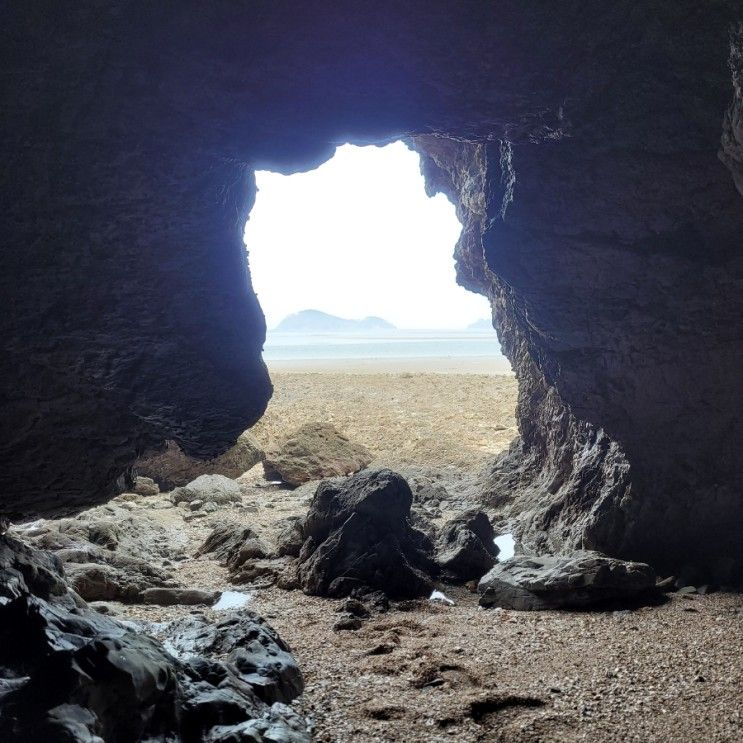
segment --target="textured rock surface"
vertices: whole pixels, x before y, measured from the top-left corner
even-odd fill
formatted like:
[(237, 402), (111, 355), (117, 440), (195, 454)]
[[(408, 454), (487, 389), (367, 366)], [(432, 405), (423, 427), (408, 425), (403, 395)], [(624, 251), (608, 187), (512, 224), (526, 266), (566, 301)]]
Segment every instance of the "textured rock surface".
[(322, 2), (255, 4), (181, 2), (176, 9), (121, 0), (104, 5), (19, 4), (2, 24), (4, 107), (2, 122), (2, 312), (0, 370), (5, 396), (0, 443), (0, 498), (12, 516), (103, 500), (124, 485), (135, 457), (172, 439), (190, 456), (216, 457), (262, 414), (271, 389), (260, 354), (266, 326), (251, 286), (240, 236), (255, 195), (252, 169), (271, 167), (286, 173), (313, 167), (332, 155), (332, 141), (381, 142), (407, 134), (424, 156), (429, 188), (450, 193), (465, 227), (457, 251), (459, 282), (491, 297), (496, 327), (520, 381), (520, 444), (492, 474), (489, 491), (518, 529), (524, 542), (536, 550), (570, 551), (581, 545), (674, 567), (687, 561), (711, 569), (741, 557), (743, 507), (739, 443), (743, 437), (742, 341), (741, 58), (740, 32), (729, 34), (743, 12), (738, 0), (586, 3), (507, 0), (497, 3), (351, 3), (342, 9)]
[(274, 630), (260, 617), (253, 612), (244, 611), (226, 618), (215, 624), (201, 617), (191, 617), (174, 621), (158, 632), (167, 639), (167, 647), (176, 657), (184, 659), (194, 656), (212, 656), (224, 658), (226, 664), (238, 674), (245, 683), (249, 684), (263, 701), (269, 703), (279, 702), (288, 703), (301, 694), (304, 688), (303, 677), (289, 649)]
[(251, 528), (232, 523), (217, 525), (205, 542), (197, 550), (197, 555), (212, 554), (224, 563), (228, 568), (234, 581), (246, 568), (246, 564), (262, 560), (270, 556), (270, 550)]
[(449, 580), (460, 581), (479, 579), (495, 565), (499, 549), (494, 543), (495, 534), (488, 518), (483, 512), (469, 511), (453, 519), (442, 527), (436, 542), (436, 560), (442, 572), (442, 577)]
[(425, 535), (411, 527), (409, 522), (412, 494), (405, 480), (399, 475), (388, 470), (362, 472), (340, 483), (322, 483), (318, 488), (303, 526), (305, 541), (299, 556), (298, 578), (306, 593), (333, 596), (349, 595), (354, 589), (366, 588), (383, 591), (392, 597), (411, 597), (430, 593), (432, 587), (431, 574), (435, 574), (436, 568), (431, 558), (433, 546)]
[(194, 502), (223, 504), (240, 501), (241, 491), (239, 484), (223, 475), (202, 475), (186, 485), (176, 488), (171, 492), (170, 497), (174, 505), (184, 502), (189, 504)]
[(370, 452), (364, 447), (351, 441), (329, 424), (321, 423), (310, 423), (301, 427), (278, 448), (267, 452), (264, 462), (264, 468), (267, 479), (279, 479), (291, 485), (297, 486), (316, 480), (348, 475), (360, 471), (374, 459)]
[(136, 477), (134, 483), (133, 492), (139, 495), (146, 496), (158, 495), (160, 491), (158, 484), (150, 478), (142, 476), (143, 477)]
[(298, 557), (305, 539), (304, 532), (304, 517), (288, 517), (285, 521), (284, 525), (278, 533), (276, 539), (276, 550), (278, 556), (283, 556)]
[(36, 546), (53, 552), (53, 559), (64, 565), (68, 582), (81, 597), (90, 601), (117, 600), (127, 602), (140, 601), (144, 590), (155, 588), (174, 588), (176, 584), (165, 564), (184, 547), (185, 537), (166, 528), (142, 513), (130, 512), (123, 507), (128, 504), (121, 500), (125, 495), (104, 506), (93, 508), (76, 517), (46, 522), (38, 522), (17, 532)]
[(481, 606), (530, 611), (550, 609), (577, 608), (620, 602), (630, 603), (655, 590), (656, 574), (647, 564), (617, 560), (591, 551), (583, 551), (569, 555), (544, 557), (518, 556), (496, 566), (480, 580), (478, 587)]
[(211, 606), (221, 597), (219, 592), (194, 589), (168, 588), (149, 588), (141, 592), (141, 599), (144, 604), (154, 604), (162, 606), (183, 605), (202, 605)]
[(249, 431), (245, 431), (239, 437), (235, 445), (219, 456), (208, 460), (202, 460), (186, 455), (174, 441), (168, 441), (163, 451), (149, 453), (138, 459), (133, 470), (140, 475), (152, 478), (163, 489), (186, 485), (201, 475), (208, 474), (218, 474), (233, 479), (237, 478), (262, 460), (264, 455), (262, 450), (255, 438)]
[(159, 631), (170, 631), (168, 650), (139, 626), (135, 629), (97, 613), (67, 589), (61, 567), (52, 557), (12, 538), (0, 537), (0, 579), (13, 590), (0, 598), (0, 737), (4, 740), (134, 743), (145, 740), (155, 743), (196, 743), (200, 741), (260, 740), (293, 743), (309, 743), (308, 724), (284, 703), (292, 701), (303, 689), (303, 679), (286, 645), (264, 621), (252, 613), (227, 617), (216, 625), (193, 616)]

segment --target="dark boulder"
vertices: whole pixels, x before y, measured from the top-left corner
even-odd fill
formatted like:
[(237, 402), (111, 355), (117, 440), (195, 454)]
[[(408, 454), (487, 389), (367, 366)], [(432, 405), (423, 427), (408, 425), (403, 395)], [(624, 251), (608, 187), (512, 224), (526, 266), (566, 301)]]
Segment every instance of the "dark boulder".
[(228, 522), (216, 525), (203, 544), (197, 549), (195, 556), (211, 554), (225, 563), (235, 556), (246, 542), (258, 540), (258, 535), (253, 529), (234, 522)]
[(8, 534), (0, 535), (0, 605), (30, 592), (44, 599), (65, 594), (67, 590), (61, 562), (57, 557), (48, 552), (35, 549)]
[(253, 614), (231, 615), (215, 626), (202, 618), (189, 618), (165, 630), (172, 633), (168, 653), (145, 625), (122, 624), (91, 609), (65, 585), (59, 560), (5, 536), (0, 541), (0, 645), (0, 741), (87, 743), (200, 743), (204, 741), (270, 741), (286, 743), (309, 743), (308, 724), (285, 704), (303, 691), (302, 677), (287, 647), (267, 624)]
[(437, 553), (436, 560), (441, 569), (443, 578), (457, 582), (478, 579), (491, 569), (496, 562), (499, 549), (494, 543), (495, 533), (488, 518), (482, 511), (468, 511), (450, 521), (442, 528), (436, 543)]
[(300, 553), (298, 571), (299, 580), (306, 593), (341, 597), (360, 587), (382, 590), (396, 598), (412, 597), (430, 593), (432, 586), (430, 575), (437, 571), (431, 556), (433, 545), (426, 536), (412, 527), (409, 520), (412, 498), (410, 488), (401, 476), (388, 470), (360, 473), (340, 483), (322, 483), (318, 488), (307, 515), (304, 527), (305, 542)]
[(201, 656), (222, 658), (225, 666), (235, 672), (243, 682), (249, 684), (260, 698), (269, 704), (276, 702), (288, 703), (304, 691), (304, 681), (300, 670), (288, 647), (279, 636), (263, 619), (253, 612), (242, 611), (233, 614), (215, 624), (202, 617), (194, 616), (174, 621), (159, 631), (167, 640), (169, 650), (181, 659)]
[(636, 601), (655, 590), (656, 579), (655, 572), (647, 564), (618, 560), (595, 552), (583, 551), (569, 555), (539, 557), (520, 555), (497, 565), (481, 579), (478, 587), (481, 606), (520, 610), (537, 610), (585, 607)]

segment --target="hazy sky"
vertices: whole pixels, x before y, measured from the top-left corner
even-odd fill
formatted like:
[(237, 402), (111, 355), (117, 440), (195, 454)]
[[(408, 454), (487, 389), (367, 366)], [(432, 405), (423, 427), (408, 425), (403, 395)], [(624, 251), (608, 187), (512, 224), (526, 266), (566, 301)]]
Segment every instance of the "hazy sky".
[(401, 328), (461, 328), (478, 319), (491, 316), (486, 298), (468, 292), (456, 284), (452, 253), (461, 228), (452, 205), (441, 193), (432, 199), (426, 196), (417, 155), (398, 142), (382, 148), (343, 145), (332, 159), (314, 171), (287, 176), (266, 172), (257, 172), (258, 196), (244, 232), (254, 285), (270, 329), (288, 314), (310, 308), (349, 318), (379, 315)]

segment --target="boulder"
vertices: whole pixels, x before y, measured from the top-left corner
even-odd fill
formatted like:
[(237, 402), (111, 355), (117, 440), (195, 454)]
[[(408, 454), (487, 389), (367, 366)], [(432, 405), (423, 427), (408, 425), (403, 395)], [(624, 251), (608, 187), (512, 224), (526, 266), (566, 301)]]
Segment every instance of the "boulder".
[(293, 434), (277, 449), (267, 452), (263, 463), (266, 478), (270, 480), (279, 480), (297, 486), (310, 481), (333, 477), (344, 476), (357, 472), (367, 466), (373, 458), (370, 452), (363, 446), (353, 443), (330, 424), (322, 423), (310, 423), (301, 427)]
[(494, 543), (495, 533), (488, 518), (482, 511), (466, 511), (443, 526), (440, 532), (436, 545), (437, 552), (436, 559), (444, 578), (456, 582), (464, 582), (481, 577), (491, 569), (496, 562), (499, 549)]
[(205, 541), (195, 552), (196, 557), (207, 554), (212, 554), (218, 559), (226, 563), (248, 539), (257, 539), (258, 535), (250, 528), (234, 522), (227, 522), (216, 525)]
[(238, 585), (258, 582), (263, 585), (281, 582), (283, 587), (292, 590), (296, 585), (296, 561), (286, 557), (266, 559), (256, 557), (244, 561), (230, 569), (231, 582)]
[(221, 504), (240, 501), (243, 494), (238, 483), (222, 475), (210, 474), (212, 475), (202, 475), (187, 484), (172, 491), (170, 496), (172, 501), (176, 505), (183, 502), (189, 504), (197, 500), (206, 503), (211, 502)]
[(62, 565), (58, 557), (48, 552), (36, 549), (7, 534), (0, 535), (0, 606), (24, 594), (31, 592), (45, 599), (65, 594), (67, 590)]
[[(208, 641), (187, 643), (188, 653), (181, 653), (183, 632), (166, 651), (160, 643), (143, 632), (82, 606), (74, 608), (52, 604), (28, 594), (0, 606), (0, 663), (2, 667), (0, 740), (91, 742), (104, 740), (119, 743), (182, 741), (249, 741), (266, 740), (310, 743), (308, 727), (293, 710), (273, 700), (291, 701), (302, 689), (301, 675), (285, 645), (271, 629), (257, 618), (242, 618), (234, 625), (236, 637), (220, 626), (211, 625), (203, 632)], [(188, 619), (192, 626), (204, 626), (205, 620)]]
[(239, 436), (235, 445), (223, 454), (213, 459), (201, 460), (186, 455), (174, 441), (167, 441), (164, 450), (146, 454), (137, 461), (134, 468), (138, 475), (151, 478), (164, 490), (169, 490), (175, 487), (186, 485), (202, 475), (220, 475), (233, 479), (238, 477), (261, 461), (264, 455), (260, 446), (250, 431), (246, 431)]
[(359, 588), (379, 589), (396, 598), (414, 597), (430, 593), (433, 585), (430, 575), (438, 570), (431, 557), (434, 546), (425, 535), (412, 527), (409, 520), (412, 494), (405, 480), (399, 475), (387, 469), (360, 473), (340, 483), (323, 483), (318, 487), (304, 524), (305, 542), (299, 555), (298, 578), (303, 590), (308, 594), (344, 596)]
[(234, 670), (245, 683), (250, 684), (261, 699), (268, 703), (280, 702), (288, 703), (304, 691), (304, 680), (300, 670), (288, 647), (279, 636), (260, 616), (250, 611), (241, 611), (230, 615), (215, 624), (203, 617), (191, 616), (171, 622), (158, 632), (167, 640), (169, 650), (178, 658), (184, 659), (194, 656), (207, 656), (223, 658), (225, 665)]
[(218, 524), (196, 552), (196, 556), (212, 553), (227, 566), (233, 579), (250, 561), (261, 560), (270, 556), (270, 550), (252, 529), (235, 523)]
[(70, 585), (85, 601), (117, 601), (135, 603), (142, 601), (143, 594), (149, 589), (174, 588), (174, 582), (165, 572), (153, 567), (142, 561), (134, 563), (114, 565), (109, 562), (65, 562), (65, 571)]
[(520, 610), (537, 610), (585, 607), (634, 601), (655, 590), (656, 577), (652, 568), (643, 563), (623, 561), (590, 551), (579, 551), (570, 555), (544, 556), (539, 557), (519, 555), (506, 562), (495, 565), (479, 582), (480, 606)]
[(159, 494), (160, 490), (158, 485), (152, 478), (144, 476), (136, 476), (133, 491), (135, 493), (142, 496), (153, 496)]
[(204, 605), (211, 606), (216, 603), (220, 596), (220, 591), (209, 591), (194, 589), (168, 588), (149, 588), (141, 592), (141, 599), (144, 604), (154, 604), (162, 606), (183, 605)]

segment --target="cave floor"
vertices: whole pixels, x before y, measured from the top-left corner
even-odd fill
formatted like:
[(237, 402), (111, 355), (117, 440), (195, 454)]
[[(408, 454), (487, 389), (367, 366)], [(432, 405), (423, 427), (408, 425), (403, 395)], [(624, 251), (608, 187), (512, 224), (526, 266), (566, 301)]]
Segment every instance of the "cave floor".
[[(743, 597), (737, 595), (673, 596), (663, 605), (624, 612), (553, 612), (531, 613), (479, 609), (476, 596), (463, 587), (441, 586), (457, 605), (447, 606), (424, 600), (394, 605), (388, 613), (374, 615), (357, 631), (333, 631), (340, 602), (273, 587), (232, 586), (226, 569), (209, 556), (192, 556), (215, 525), (231, 521), (251, 526), (270, 544), (282, 519), (306, 513), (311, 494), (306, 487), (294, 491), (266, 483), (258, 467), (240, 478), (243, 502), (198, 515), (171, 504), (167, 496), (119, 496), (112, 504), (164, 526), (175, 554), (166, 569), (185, 587), (249, 592), (248, 608), (265, 617), (290, 645), (306, 678), (306, 691), (293, 705), (313, 720), (316, 740), (326, 743), (473, 741), (743, 741)], [(442, 505), (438, 524), (469, 504), (468, 478), (492, 454), (493, 430), (500, 434), (495, 447), (505, 448), (513, 435), (514, 379), (457, 378), (452, 375), (370, 375), (349, 380), (340, 375), (285, 374), (275, 377), (276, 395), (256, 432), (264, 444), (309, 420), (331, 420), (350, 437), (376, 451), (378, 466), (442, 466), (442, 478), (458, 495)], [(182, 606), (166, 607), (111, 603), (110, 608), (121, 618), (159, 622), (199, 611), (216, 621), (222, 614), (209, 608)]]
[[(208, 556), (178, 562), (175, 577), (186, 587), (243, 590), (251, 595), (246, 607), (265, 617), (291, 647), (306, 677), (306, 691), (295, 706), (314, 720), (316, 740), (324, 742), (421, 741), (743, 741), (743, 596), (726, 594), (684, 597), (676, 594), (664, 605), (623, 612), (552, 612), (530, 613), (479, 609), (476, 596), (463, 587), (442, 586), (457, 605), (446, 606), (425, 600), (406, 602), (365, 622), (359, 631), (333, 631), (340, 602), (271, 587), (231, 586), (226, 570)], [(225, 508), (207, 518), (183, 522), (184, 508), (157, 508), (164, 499), (129, 501), (131, 509), (143, 509), (187, 538), (186, 554), (192, 554), (216, 523), (232, 520), (252, 525), (270, 542), (273, 524), (289, 515), (306, 511), (306, 495), (294, 499), (291, 491), (269, 486), (257, 487), (254, 481), (244, 487), (248, 509)], [(159, 622), (196, 611), (218, 620), (220, 613), (203, 608), (114, 605), (123, 617)]]

